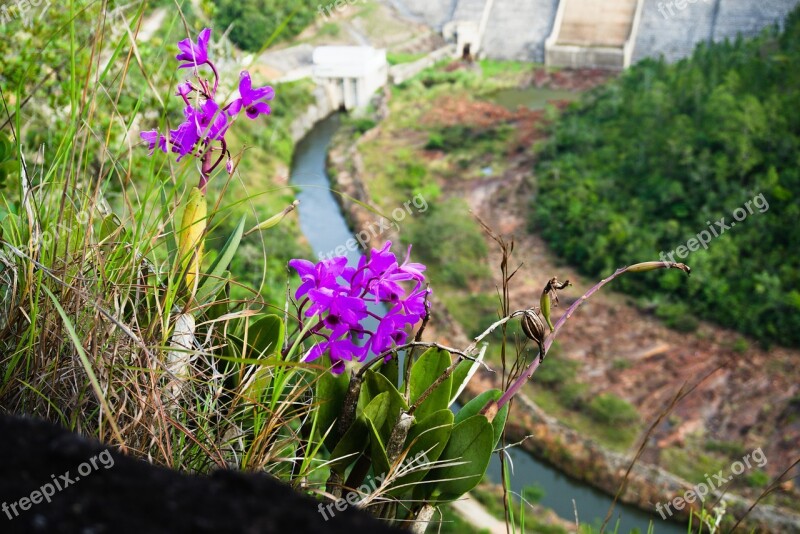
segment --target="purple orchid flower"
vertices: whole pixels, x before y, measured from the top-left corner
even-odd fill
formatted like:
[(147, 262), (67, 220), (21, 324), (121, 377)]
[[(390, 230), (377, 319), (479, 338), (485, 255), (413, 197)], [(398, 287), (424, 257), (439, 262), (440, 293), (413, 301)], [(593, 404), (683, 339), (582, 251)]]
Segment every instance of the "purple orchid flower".
[(325, 288), (326, 289), (312, 289), (309, 293), (309, 299), (313, 304), (306, 313), (307, 318), (327, 312), (326, 321), (330, 324), (345, 324), (354, 328), (359, 326), (360, 322), (367, 316), (366, 309), (366, 303), (361, 299), (350, 297), (340, 293), (338, 294), (333, 290)]
[[(155, 130), (140, 133), (141, 138), (147, 143), (152, 157), (156, 147), (165, 152), (178, 153), (178, 161), (191, 154), (201, 160), (201, 174), (198, 186), (204, 192), (215, 169), (226, 159), (225, 167), (228, 174), (232, 173), (233, 167), (225, 136), (230, 125), (230, 118), (244, 109), (249, 118), (254, 119), (263, 114), (271, 114), (271, 108), (264, 100), (272, 100), (276, 92), (269, 86), (253, 89), (249, 73), (245, 71), (240, 74), (239, 97), (226, 106), (221, 106), (214, 101), (220, 80), (217, 68), (209, 58), (208, 51), (211, 29), (205, 27), (199, 34), (196, 42), (189, 38), (178, 41), (179, 53), (176, 57), (180, 69), (194, 67), (194, 81), (185, 80), (177, 85), (176, 95), (182, 98), (186, 106), (184, 110), (185, 121), (165, 135), (161, 135)], [(198, 68), (202, 65), (207, 65), (213, 73), (213, 85), (199, 75)], [(194, 103), (189, 97), (193, 92), (197, 92), (197, 101), (202, 103)]]
[(262, 114), (268, 115), (272, 112), (270, 106), (262, 100), (272, 100), (274, 97), (274, 89), (270, 86), (253, 89), (250, 75), (248, 71), (242, 71), (240, 74), (239, 93), (240, 97), (232, 101), (228, 109), (228, 113), (233, 116), (238, 114), (244, 108), (248, 118), (255, 119)]
[(186, 101), (188, 96), (194, 89), (191, 83), (187, 82), (185, 82), (178, 84), (176, 95), (182, 97)]
[(159, 134), (157, 130), (151, 130), (149, 131), (141, 132), (140, 136), (144, 141), (148, 143), (149, 151), (149, 155), (152, 156), (157, 145), (163, 152), (167, 152), (166, 144), (166, 140), (165, 136)]
[[(308, 318), (317, 317), (319, 321), (310, 329), (309, 336), (322, 336), (325, 340), (318, 343), (307, 354), (305, 361), (313, 361), (325, 354), (329, 355), (334, 375), (343, 372), (346, 361), (356, 360), (363, 361), (368, 353), (383, 354), (392, 348), (406, 343), (409, 337), (409, 327), (419, 322), (427, 312), (426, 302), (429, 290), (423, 286), (425, 265), (409, 262), (410, 248), (402, 265), (398, 265), (396, 255), (390, 251), (391, 243), (387, 243), (383, 248), (372, 250), (369, 256), (362, 256), (356, 269), (348, 267), (346, 257), (333, 258), (314, 264), (306, 260), (295, 259), (288, 264), (299, 273), (302, 282), (295, 294), (302, 310), (309, 305), (303, 316)], [(386, 303), (390, 310), (381, 317), (367, 308), (367, 301)], [(374, 332), (367, 330), (363, 322), (370, 316), (378, 320), (378, 325)], [(413, 288), (407, 288), (409, 282), (415, 282)]]
[(298, 289), (295, 296), (299, 299), (303, 297), (310, 289), (333, 288), (340, 286), (336, 279), (344, 275), (348, 270), (346, 257), (339, 257), (322, 261), (316, 265), (306, 260), (296, 259), (290, 261), (289, 266), (295, 269), (301, 277), (302, 284)]
[(318, 359), (327, 352), (331, 362), (331, 373), (335, 375), (341, 375), (345, 370), (345, 362), (354, 360), (363, 361), (366, 357), (366, 347), (360, 347), (354, 343), (347, 337), (323, 342), (314, 346), (303, 359), (303, 361), (310, 362)]
[(211, 33), (211, 29), (205, 28), (200, 33), (198, 37), (197, 43), (192, 42), (189, 38), (182, 40), (178, 43), (178, 47), (181, 52), (176, 56), (176, 60), (186, 62), (182, 64), (177, 68), (188, 68), (197, 67), (208, 62), (208, 45)]
[(198, 137), (203, 139), (216, 140), (221, 140), (223, 139), (229, 125), (227, 116), (220, 109), (216, 102), (209, 99), (204, 102), (199, 110), (189, 106), (185, 110), (185, 114), (187, 118), (187, 122), (193, 122), (196, 127)]

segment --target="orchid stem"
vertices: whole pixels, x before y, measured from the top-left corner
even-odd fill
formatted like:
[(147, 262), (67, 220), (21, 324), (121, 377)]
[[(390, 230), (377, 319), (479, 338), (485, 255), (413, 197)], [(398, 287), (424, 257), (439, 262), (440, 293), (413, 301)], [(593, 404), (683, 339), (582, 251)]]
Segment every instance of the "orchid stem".
[(679, 269), (689, 274), (691, 270), (683, 264), (671, 262), (648, 262), (620, 268), (615, 271), (612, 275), (602, 280), (590, 289), (579, 299), (575, 301), (559, 319), (555, 324), (552, 331), (545, 340), (543, 344), (543, 353), (534, 359), (531, 363), (497, 401), (498, 408), (501, 408), (514, 397), (535, 372), (554, 341), (559, 331), (581, 305), (605, 285), (627, 272), (643, 272), (663, 268), (674, 268)]

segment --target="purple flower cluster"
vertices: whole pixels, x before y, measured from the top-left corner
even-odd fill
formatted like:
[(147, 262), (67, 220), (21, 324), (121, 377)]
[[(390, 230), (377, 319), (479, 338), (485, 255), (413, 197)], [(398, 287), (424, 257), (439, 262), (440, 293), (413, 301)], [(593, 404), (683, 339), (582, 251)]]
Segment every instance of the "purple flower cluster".
[[(403, 263), (399, 264), (395, 255), (390, 250), (391, 242), (387, 242), (381, 250), (373, 249), (369, 257), (363, 256), (356, 268), (347, 266), (347, 258), (343, 257), (328, 259), (316, 264), (300, 259), (290, 260), (289, 265), (299, 273), (302, 283), (294, 296), (300, 301), (300, 313), (308, 318), (317, 317), (318, 321), (310, 331), (310, 335), (320, 336), (323, 340), (314, 345), (305, 357), (305, 361), (314, 361), (328, 352), (334, 374), (341, 374), (345, 368), (345, 361), (363, 361), (370, 352), (379, 355), (396, 346), (406, 343), (408, 336), (408, 327), (417, 323), (426, 315), (426, 298), (429, 291), (425, 286), (424, 265), (409, 262), (410, 245)], [(383, 302), (388, 310), (382, 317), (368, 309), (367, 302)], [(374, 330), (368, 330), (363, 324), (370, 316), (379, 322)]]
[[(201, 31), (196, 43), (187, 38), (178, 43), (179, 53), (175, 58), (180, 62), (179, 69), (194, 68), (194, 82), (184, 81), (178, 85), (176, 94), (184, 100), (184, 122), (163, 136), (156, 130), (141, 132), (141, 138), (148, 144), (151, 156), (157, 147), (164, 152), (171, 151), (178, 154), (178, 162), (189, 153), (203, 160), (203, 178), (200, 185), (202, 190), (211, 172), (226, 156), (230, 159), (225, 140), (225, 135), (230, 125), (243, 109), (248, 119), (255, 119), (261, 115), (269, 115), (272, 108), (265, 102), (274, 99), (274, 89), (268, 86), (253, 89), (249, 71), (240, 72), (239, 97), (221, 108), (215, 100), (219, 82), (218, 70), (208, 56), (208, 47), (211, 31), (207, 28)], [(199, 70), (203, 65), (208, 66), (214, 75), (214, 86), (200, 76)], [(220, 151), (219, 157), (212, 161), (211, 153)]]

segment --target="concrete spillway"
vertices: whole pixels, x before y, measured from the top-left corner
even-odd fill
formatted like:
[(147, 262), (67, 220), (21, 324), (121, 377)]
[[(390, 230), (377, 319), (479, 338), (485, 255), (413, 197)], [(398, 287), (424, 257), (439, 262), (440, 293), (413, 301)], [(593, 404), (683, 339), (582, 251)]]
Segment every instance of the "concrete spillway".
[(584, 67), (593, 67), (620, 70), (628, 66), (631, 61), (635, 36), (637, 32), (643, 0), (613, 0), (601, 2), (590, 0), (561, 0), (552, 32), (545, 45), (545, 61), (550, 66), (579, 68)]
[(636, 8), (636, 0), (618, 0), (600, 3), (593, 0), (565, 0), (565, 10), (558, 35), (557, 44), (588, 46), (622, 47), (629, 37)]

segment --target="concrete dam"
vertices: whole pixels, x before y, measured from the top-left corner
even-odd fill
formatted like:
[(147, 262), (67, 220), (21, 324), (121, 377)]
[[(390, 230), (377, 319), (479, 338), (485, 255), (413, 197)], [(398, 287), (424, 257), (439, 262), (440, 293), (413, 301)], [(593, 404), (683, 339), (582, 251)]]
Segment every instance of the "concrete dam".
[(769, 25), (780, 24), (800, 0), (386, 0), (390, 4), (440, 30), (444, 35), (457, 43), (460, 49), (468, 45), (471, 53), (484, 57), (538, 62), (560, 67), (590, 67), (622, 69), (641, 59), (663, 57), (668, 61), (675, 61), (689, 55), (698, 43), (753, 36)]

